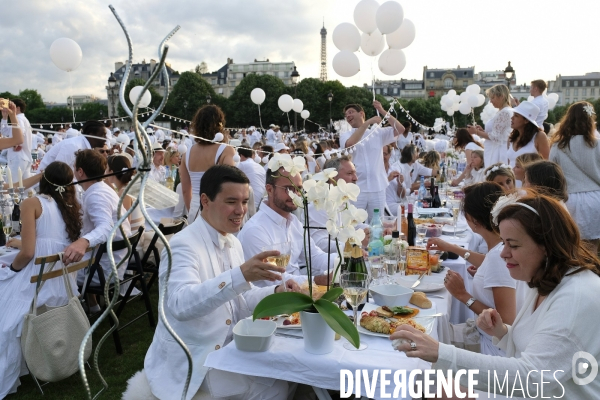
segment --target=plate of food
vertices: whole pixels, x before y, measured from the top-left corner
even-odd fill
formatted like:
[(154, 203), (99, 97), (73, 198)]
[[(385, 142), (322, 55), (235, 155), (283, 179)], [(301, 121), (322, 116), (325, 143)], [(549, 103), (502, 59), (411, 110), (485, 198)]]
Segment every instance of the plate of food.
[(362, 334), (387, 338), (400, 326), (406, 324), (427, 334), (431, 334), (435, 323), (435, 318), (430, 316), (435, 313), (435, 308), (425, 309), (421, 309), (413, 307), (394, 307), (378, 306), (374, 304), (366, 303), (359, 317), (359, 321), (358, 331)]
[[(274, 321), (277, 325), (277, 329), (301, 329), (300, 316), (299, 311), (290, 315), (286, 314), (278, 315), (280, 316), (262, 318), (268, 320)], [(251, 318), (253, 317), (248, 317)]]
[[(414, 288), (415, 291), (426, 292), (434, 292), (445, 288), (443, 277), (440, 275), (434, 275), (428, 276), (426, 275), (422, 277), (421, 282), (418, 286)], [(396, 282), (402, 286), (406, 287), (411, 288), (416, 281), (419, 277), (418, 275), (407, 275), (396, 277)]]

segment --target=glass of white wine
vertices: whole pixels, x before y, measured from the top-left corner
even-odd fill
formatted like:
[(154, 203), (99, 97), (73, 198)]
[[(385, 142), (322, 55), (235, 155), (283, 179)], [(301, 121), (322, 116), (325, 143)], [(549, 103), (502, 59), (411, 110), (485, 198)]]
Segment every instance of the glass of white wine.
[(456, 233), (457, 225), (460, 209), (460, 200), (452, 200), (451, 204), (452, 204), (453, 221), (454, 225), (454, 234), (453, 238), (458, 238), (457, 234)]
[[(290, 262), (291, 254), (291, 242), (283, 242), (265, 246), (262, 249), (262, 251), (279, 251), (280, 254), (276, 256), (272, 256), (267, 258), (267, 262), (276, 265), (280, 267), (286, 268)], [(282, 274), (282, 280), (283, 290), (287, 292), (285, 279), (284, 274)]]
[(12, 232), (12, 221), (11, 214), (7, 213), (6, 213), (2, 215), (2, 225), (3, 231), (7, 239), (7, 241), (9, 237)]
[[(353, 308), (355, 326), (358, 330), (358, 307), (365, 299), (367, 295), (369, 287), (369, 277), (367, 273), (347, 272), (340, 275), (340, 286), (342, 287), (346, 300)], [(347, 342), (343, 345), (345, 349), (353, 351), (359, 351), (367, 348), (366, 344), (361, 343), (358, 348), (354, 347), (350, 342)]]

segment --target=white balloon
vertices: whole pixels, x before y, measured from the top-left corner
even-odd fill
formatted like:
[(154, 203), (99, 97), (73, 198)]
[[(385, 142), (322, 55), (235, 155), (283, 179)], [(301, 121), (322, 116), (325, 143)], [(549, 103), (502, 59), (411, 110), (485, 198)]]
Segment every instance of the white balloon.
[[(143, 88), (143, 86), (137, 86), (133, 88), (132, 88), (129, 93), (129, 98), (132, 104), (135, 104)], [(139, 108), (144, 108), (148, 106), (150, 104), (151, 100), (151, 95), (149, 90), (147, 90), (144, 94), (139, 104)]]
[(382, 73), (386, 75), (391, 76), (399, 74), (405, 68), (406, 64), (406, 58), (404, 52), (401, 50), (392, 49), (388, 49), (383, 52), (379, 58), (378, 63), (379, 68)]
[(356, 75), (360, 70), (360, 63), (357, 55), (350, 51), (345, 50), (341, 51), (335, 55), (332, 61), (332, 66), (335, 72), (339, 75), (343, 77), (350, 77)]
[(397, 1), (387, 1), (379, 6), (376, 13), (376, 22), (378, 30), (383, 34), (389, 34), (399, 29), (402, 24), (404, 17), (403, 7)]
[(377, 11), (379, 7), (379, 3), (375, 0), (361, 0), (356, 6), (354, 12), (354, 20), (357, 27), (363, 32), (369, 34), (373, 32), (377, 29), (376, 16)]
[(183, 154), (187, 152), (187, 146), (184, 144), (179, 144), (177, 148), (178, 153)]
[(441, 105), (441, 110), (443, 111), (447, 111), (448, 109), (448, 108), (443, 102)]
[(466, 92), (470, 94), (475, 95), (479, 94), (481, 89), (479, 85), (475, 84), (471, 84), (473, 85), (469, 85), (466, 89)]
[(459, 110), (461, 114), (466, 115), (470, 114), (471, 112), (471, 108), (468, 103), (464, 102), (463, 101), (460, 105)]
[(448, 91), (447, 95), (452, 97), (456, 95), (457, 94), (455, 90), (454, 89), (450, 89), (452, 90)]
[(454, 104), (453, 102), (452, 109), (454, 111), (459, 111), (460, 105), (460, 103), (459, 102), (455, 102)]
[(556, 106), (557, 103), (558, 102), (553, 99), (554, 98), (548, 97), (548, 109), (551, 110)]
[(460, 94), (459, 98), (461, 102), (466, 102), (467, 98), (468, 100), (469, 93), (465, 91)]
[(284, 112), (288, 112), (292, 109), (294, 104), (294, 100), (290, 95), (284, 94), (279, 97), (278, 101), (278, 105), (280, 109)]
[(452, 107), (454, 103), (454, 99), (453, 97), (449, 97), (445, 100), (444, 104), (448, 107)]
[(336, 47), (340, 50), (347, 50), (353, 52), (357, 51), (360, 47), (361, 38), (360, 33), (358, 29), (355, 25), (346, 22), (338, 25), (334, 30), (332, 36), (333, 42)]
[(383, 35), (377, 30), (370, 34), (363, 33), (361, 37), (361, 48), (364, 53), (369, 56), (376, 56), (380, 54), (383, 50), (385, 46), (385, 41)]
[(308, 119), (310, 115), (310, 112), (307, 110), (302, 110), (301, 114), (300, 114), (303, 119)]
[(477, 107), (482, 106), (485, 102), (485, 96), (482, 94), (477, 94), (477, 100), (478, 98)]
[(471, 107), (477, 107), (478, 102), (479, 100), (477, 97), (477, 95), (472, 94), (468, 97), (467, 102), (467, 104)]
[(294, 99), (293, 102), (293, 110), (298, 113), (302, 112), (303, 108), (303, 102), (299, 99)]
[(400, 27), (395, 31), (391, 33), (386, 35), (387, 44), (390, 48), (397, 49), (403, 49), (409, 46), (415, 39), (416, 31), (414, 23), (410, 20), (405, 18)]
[(555, 102), (558, 102), (559, 98), (559, 95), (556, 93), (552, 93), (548, 95), (548, 98), (550, 98), (554, 99)]
[(233, 157), (233, 161), (236, 163), (239, 163), (241, 159), (239, 153), (238, 155), (237, 151)]
[(250, 96), (253, 103), (259, 105), (263, 103), (266, 97), (266, 95), (263, 89), (259, 88), (254, 88), (256, 89), (253, 89)]
[(213, 140), (213, 142), (222, 142), (224, 140), (224, 136), (223, 133), (219, 132), (217, 132), (214, 137)]
[(54, 41), (50, 47), (50, 56), (54, 64), (59, 68), (67, 72), (77, 69), (81, 62), (82, 58), (82, 51), (79, 45), (71, 39), (67, 38), (59, 38)]
[(453, 116), (453, 115), (455, 111), (453, 110), (448, 110), (447, 112), (448, 116)]
[(461, 97), (459, 95), (455, 94), (453, 99), (454, 101), (454, 103), (459, 103), (461, 101)]

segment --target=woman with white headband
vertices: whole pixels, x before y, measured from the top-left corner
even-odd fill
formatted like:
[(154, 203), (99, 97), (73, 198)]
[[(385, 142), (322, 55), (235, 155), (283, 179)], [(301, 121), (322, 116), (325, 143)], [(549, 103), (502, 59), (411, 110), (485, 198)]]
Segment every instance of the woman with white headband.
[[(478, 317), (477, 326), (494, 338), (494, 343), (506, 352), (506, 358), (478, 354), (438, 342), (431, 337), (407, 325), (401, 325), (391, 337), (397, 350), (405, 352), (408, 357), (416, 357), (435, 363), (434, 368), (445, 372), (477, 369), (475, 389), (493, 394), (494, 379), (488, 380), (488, 373), (502, 378), (506, 376), (511, 384), (495, 385), (496, 392), (504, 396), (512, 396), (513, 382), (520, 376), (521, 386), (517, 385), (517, 395), (531, 396), (542, 389), (545, 397), (580, 399), (596, 398), (600, 390), (600, 379), (595, 379), (598, 365), (593, 363), (600, 358), (600, 342), (597, 337), (597, 316), (600, 312), (600, 303), (595, 300), (600, 290), (600, 259), (582, 243), (577, 226), (563, 206), (556, 200), (530, 190), (520, 197), (522, 192), (500, 197), (490, 213), (504, 244), (501, 254), (513, 279), (527, 282), (531, 290), (511, 326), (505, 324), (496, 309), (485, 309)], [(575, 367), (583, 356), (592, 366), (592, 373), (584, 375), (585, 369)], [(459, 383), (467, 387), (466, 373)]]

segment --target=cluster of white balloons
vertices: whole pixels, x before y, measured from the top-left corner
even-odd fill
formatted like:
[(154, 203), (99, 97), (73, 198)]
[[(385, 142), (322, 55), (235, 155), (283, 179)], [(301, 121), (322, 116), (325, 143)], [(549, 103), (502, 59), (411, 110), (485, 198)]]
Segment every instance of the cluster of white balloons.
[[(559, 97), (557, 93), (552, 93), (548, 95), (545, 91), (543, 94), (544, 98), (548, 101), (548, 109), (551, 110), (555, 107), (558, 101)], [(534, 98), (533, 96), (529, 96), (527, 100), (527, 101), (531, 102), (535, 99)]]
[[(282, 112), (286, 113), (292, 110), (300, 114), (303, 119), (308, 119), (311, 113), (307, 110), (303, 109), (304, 107), (303, 102), (299, 99), (294, 99), (289, 95), (285, 94), (280, 96), (278, 100), (278, 105)], [(263, 103), (266, 97), (264, 90), (260, 88), (256, 88), (251, 91), (250, 97), (253, 103), (257, 104), (259, 106)]]
[(80, 65), (82, 58), (82, 51), (79, 45), (71, 39), (67, 38), (59, 38), (54, 41), (50, 47), (50, 57), (54, 64), (60, 69), (67, 72), (74, 71)]
[[(381, 54), (378, 63), (379, 69), (383, 74), (391, 76), (399, 74), (404, 68), (406, 64), (406, 58), (404, 53), (401, 49), (408, 47), (413, 41), (415, 37), (415, 25), (408, 19), (404, 18), (404, 12), (402, 6), (397, 1), (388, 1), (380, 5), (376, 0), (361, 0), (356, 6), (354, 12), (354, 21), (356, 25), (349, 23), (341, 23), (334, 29), (332, 37), (334, 44), (340, 51), (333, 58), (332, 65), (335, 72), (342, 77), (352, 77), (360, 71), (360, 62), (355, 52), (360, 49), (367, 55), (373, 57)], [(387, 41), (388, 49), (384, 50)]]
[(464, 92), (458, 95), (455, 90), (451, 90), (441, 98), (440, 102), (442, 110), (447, 112), (450, 117), (457, 111), (464, 115), (468, 115), (472, 112), (472, 108), (482, 106), (485, 101), (484, 95), (480, 94), (480, 86), (476, 84), (473, 84), (468, 86)]
[(481, 112), (480, 117), (483, 123), (485, 124), (493, 118), (499, 110), (496, 108), (494, 106), (491, 102), (488, 102), (488, 103)]

